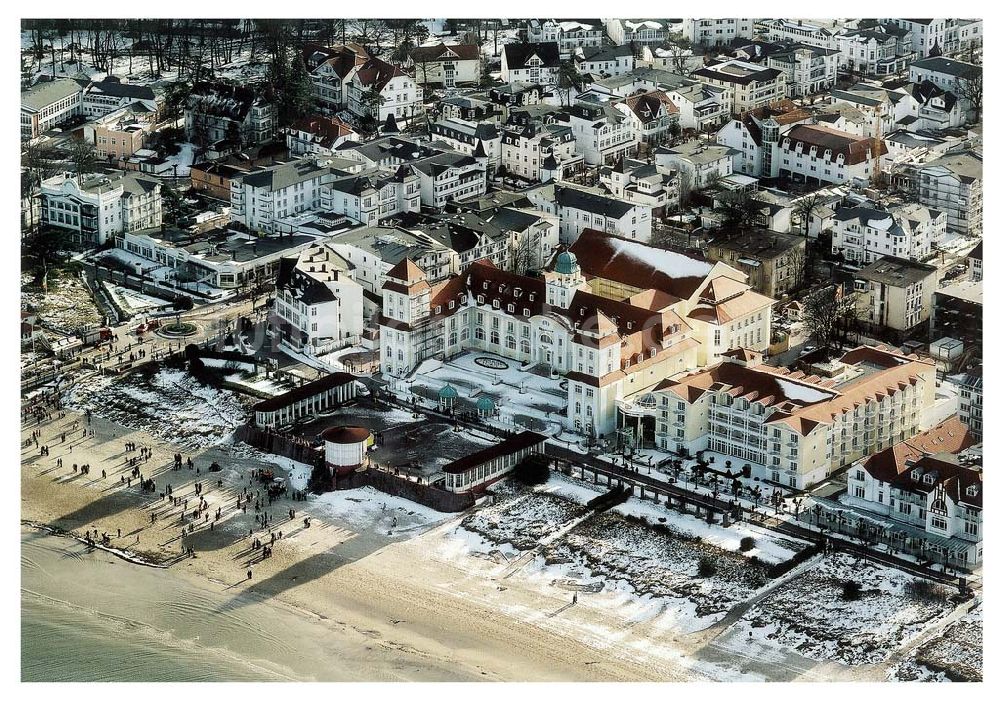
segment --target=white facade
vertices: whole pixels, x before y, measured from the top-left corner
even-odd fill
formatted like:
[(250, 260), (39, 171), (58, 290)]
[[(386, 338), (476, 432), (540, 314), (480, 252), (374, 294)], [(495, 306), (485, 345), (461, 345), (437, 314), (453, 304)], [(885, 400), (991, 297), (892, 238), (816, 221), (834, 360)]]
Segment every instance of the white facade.
[(834, 50), (813, 49), (806, 47), (798, 47), (790, 51), (768, 56), (765, 65), (782, 71), (785, 76), (787, 95), (794, 98), (809, 96), (830, 89), (836, 82), (840, 57), (838, 52)]
[(78, 178), (59, 175), (44, 180), (41, 185), (42, 206), (41, 211), (42, 222), (48, 225), (71, 231), (75, 243), (98, 247), (121, 233), (157, 227), (162, 224), (162, 209), (161, 186), (157, 180), (128, 173), (112, 179), (102, 175), (92, 176), (81, 185)]
[(737, 39), (751, 39), (754, 35), (754, 19), (734, 18), (716, 18), (694, 19), (688, 18), (683, 21), (683, 36), (694, 45), (710, 47), (729, 43)]
[(641, 19), (609, 19), (606, 23), (606, 31), (612, 42), (620, 46), (635, 43), (635, 44), (660, 46), (668, 39), (669, 30), (661, 20)]
[(44, 81), (21, 93), (20, 132), (22, 139), (32, 139), (73, 116), (83, 114), (82, 99), (83, 88), (73, 79), (60, 79), (55, 81)]
[(886, 255), (915, 260), (922, 260), (931, 254), (932, 247), (944, 239), (947, 217), (946, 213), (932, 210), (918, 204), (912, 203), (887, 210), (875, 210), (865, 207), (842, 206), (834, 213), (832, 233), (832, 253), (842, 253), (847, 262), (867, 264)]
[(321, 202), (321, 185), (332, 178), (330, 170), (315, 159), (303, 159), (268, 167), (233, 178), (230, 183), (231, 197), (230, 219), (242, 224), (252, 232), (273, 233), (275, 229), (275, 221), (318, 208)]
[(481, 160), (472, 157), (450, 154), (444, 154), (415, 162), (411, 165), (420, 179), (420, 197), (422, 205), (434, 207), (443, 207), (448, 201), (469, 199), (485, 194), (487, 186), (485, 159)]
[[(388, 119), (389, 115), (393, 115), (396, 119), (409, 118), (423, 114), (423, 88), (410, 76), (397, 67), (373, 58), (368, 61), (356, 72), (348, 85), (347, 96), (347, 109), (352, 113), (361, 117), (371, 117), (381, 123)], [(374, 103), (369, 100), (369, 92), (376, 89), (381, 99), (376, 111)]]
[(535, 207), (545, 213), (558, 216), (559, 222), (560, 242), (573, 243), (585, 229), (595, 229), (627, 239), (642, 242), (649, 242), (652, 232), (652, 210), (649, 205), (627, 202), (596, 190), (582, 187), (556, 185), (527, 191), (526, 195)]

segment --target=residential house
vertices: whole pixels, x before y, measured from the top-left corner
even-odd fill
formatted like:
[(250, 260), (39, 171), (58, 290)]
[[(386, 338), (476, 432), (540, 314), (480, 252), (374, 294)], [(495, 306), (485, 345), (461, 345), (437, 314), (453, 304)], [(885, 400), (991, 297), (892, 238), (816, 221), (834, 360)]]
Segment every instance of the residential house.
[(955, 46), (950, 46), (946, 36), (950, 27), (958, 22), (954, 19), (893, 19), (887, 21), (910, 33), (912, 49), (917, 59), (922, 59), (948, 53), (957, 49), (957, 34), (954, 37)]
[(185, 109), (185, 134), (187, 140), (204, 146), (224, 141), (233, 143), (238, 147), (247, 144), (254, 145), (268, 140), (274, 135), (276, 128), (275, 107), (261, 91), (248, 86), (217, 83), (200, 82), (192, 86)]
[(422, 46), (412, 49), (408, 58), (407, 66), (414, 69), (414, 77), (423, 86), (432, 85), (453, 88), (459, 85), (478, 85), (481, 77), (481, 62), (479, 46), (472, 44), (439, 44), (435, 46)]
[(82, 98), (82, 110), (84, 115), (99, 117), (131, 105), (140, 105), (150, 112), (156, 114), (159, 108), (158, 102), (152, 88), (148, 86), (124, 83), (118, 77), (110, 76), (103, 81), (90, 83), (84, 91)]
[(286, 142), (290, 157), (321, 156), (330, 156), (335, 154), (339, 146), (347, 141), (357, 141), (359, 137), (352, 127), (338, 118), (334, 117), (313, 116), (296, 120), (286, 130)]
[(588, 49), (601, 46), (604, 40), (604, 26), (601, 20), (595, 19), (575, 20), (529, 19), (524, 30), (525, 40), (530, 43), (537, 43), (554, 42), (558, 45), (560, 58), (567, 59), (574, 55), (577, 49)]
[(333, 47), (327, 47), (307, 42), (303, 47), (302, 54), (306, 67), (310, 74), (317, 106), (321, 112), (332, 113), (345, 109), (348, 102), (348, 94), (347, 87), (357, 72), (370, 58), (364, 47), (351, 43)]
[(627, 46), (597, 46), (586, 48), (579, 48), (572, 57), (580, 74), (606, 78), (631, 73), (635, 66), (635, 60), (631, 49)]
[(909, 67), (909, 80), (914, 83), (929, 81), (942, 90), (957, 96), (962, 100), (963, 106), (967, 111), (977, 107), (973, 102), (978, 102), (978, 107), (981, 107), (983, 66), (938, 56), (913, 61)]
[(243, 175), (233, 176), (230, 180), (231, 206), (230, 214), (233, 221), (241, 223), (249, 232), (274, 233), (276, 220), (300, 213), (319, 209), (321, 202), (321, 185), (333, 177), (347, 172), (332, 171), (327, 159), (303, 158), (256, 169)]
[(801, 44), (781, 45), (764, 58), (764, 64), (769, 68), (781, 71), (785, 78), (787, 96), (795, 98), (810, 96), (830, 89), (837, 82), (840, 53), (836, 48), (823, 48)]
[(363, 118), (369, 117), (382, 124), (391, 114), (397, 120), (415, 117), (423, 114), (424, 108), (423, 102), (424, 92), (414, 78), (399, 67), (372, 56), (354, 74), (347, 87), (347, 109), (353, 114)]
[(547, 86), (557, 84), (560, 65), (559, 45), (554, 42), (507, 44), (502, 47), (500, 78), (507, 83), (523, 83), (532, 85)]
[(650, 91), (634, 95), (615, 105), (631, 125), (631, 131), (638, 136), (640, 143), (652, 147), (666, 142), (673, 138), (674, 134), (679, 134), (679, 120), (680, 110), (663, 91)]
[(358, 223), (365, 225), (375, 225), (384, 220), (405, 213), (420, 213), (420, 179), (411, 167), (403, 165), (393, 171), (375, 172), (336, 176), (324, 180), (320, 187), (320, 205), (324, 211), (341, 214)]
[(668, 25), (664, 20), (650, 19), (608, 19), (605, 26), (608, 36), (614, 44), (621, 46), (626, 45), (637, 45), (660, 46), (668, 39), (669, 33)]
[(96, 156), (100, 159), (106, 159), (111, 163), (117, 164), (121, 160), (126, 159), (144, 147), (148, 136), (156, 125), (156, 114), (147, 110), (141, 103), (124, 107), (93, 120), (84, 125), (84, 140), (94, 145)]
[(757, 32), (766, 40), (772, 42), (793, 42), (825, 49), (837, 49), (837, 36), (846, 28), (836, 20), (829, 22), (820, 20), (784, 19), (761, 19), (756, 22)]
[(718, 128), (729, 119), (732, 111), (732, 95), (730, 90), (706, 82), (688, 81), (684, 84), (671, 88), (664, 88), (664, 92), (679, 110), (679, 124), (684, 129), (692, 129), (698, 132), (707, 132)]

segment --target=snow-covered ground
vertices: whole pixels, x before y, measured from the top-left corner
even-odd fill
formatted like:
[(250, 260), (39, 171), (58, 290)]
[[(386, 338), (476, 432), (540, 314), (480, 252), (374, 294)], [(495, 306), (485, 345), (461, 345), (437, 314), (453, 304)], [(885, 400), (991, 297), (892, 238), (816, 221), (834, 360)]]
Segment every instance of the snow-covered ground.
[(103, 324), (104, 318), (84, 284), (76, 276), (64, 276), (50, 279), (48, 293), (43, 293), (40, 289), (26, 288), (30, 283), (30, 275), (22, 276), (21, 305), (22, 309), (32, 309), (38, 316), (40, 325), (67, 334), (75, 331), (81, 327)]
[[(171, 169), (175, 164), (177, 168), (176, 175), (179, 177), (185, 177), (190, 176), (190, 168), (194, 160), (195, 146), (190, 143), (185, 142), (179, 144), (180, 150), (177, 154), (171, 155), (164, 155), (164, 159)], [(173, 175), (173, 170), (166, 172)]]
[(983, 678), (983, 621), (981, 607), (977, 607), (953, 623), (936, 636), (928, 640), (906, 656), (902, 662), (888, 673), (891, 681), (966, 681), (981, 682)]
[(105, 289), (115, 301), (120, 306), (128, 313), (139, 313), (172, 305), (171, 301), (142, 293), (117, 285), (104, 282)]
[[(771, 649), (796, 651), (799, 655), (819, 661), (833, 660), (846, 665), (882, 663), (894, 651), (932, 622), (951, 611), (950, 604), (916, 599), (906, 589), (915, 580), (912, 576), (895, 569), (863, 562), (858, 558), (838, 552), (825, 557), (812, 567), (784, 583), (751, 608), (722, 638), (726, 645), (753, 656), (764, 658)], [(854, 600), (844, 600), (843, 585), (848, 579), (861, 584), (860, 598)]]
[(510, 495), (498, 494), (493, 504), (479, 509), (467, 516), (462, 522), (463, 528), (481, 535), (497, 545), (509, 544), (521, 551), (531, 550), (538, 547), (540, 541), (587, 513), (587, 509), (583, 506), (553, 493), (539, 492), (526, 492)]
[(200, 384), (185, 371), (164, 368), (151, 374), (141, 371), (122, 377), (103, 377), (96, 374), (76, 381), (64, 395), (63, 400), (67, 407), (83, 411), (88, 410), (127, 427), (145, 431), (161, 439), (191, 447), (206, 447), (218, 444), (228, 437), (244, 420), (245, 410), (235, 393)]

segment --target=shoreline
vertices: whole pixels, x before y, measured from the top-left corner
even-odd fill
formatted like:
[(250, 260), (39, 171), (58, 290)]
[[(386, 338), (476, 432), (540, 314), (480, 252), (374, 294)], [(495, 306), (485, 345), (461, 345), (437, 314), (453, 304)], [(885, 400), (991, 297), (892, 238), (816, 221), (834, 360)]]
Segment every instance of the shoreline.
[[(77, 422), (85, 428), (83, 415), (67, 410), (66, 417), (43, 423), (41, 444), (50, 444), (51, 456), (39, 457), (34, 447), (21, 449), (21, 521), (33, 530), (90, 545), (80, 535), (84, 529), (123, 535), (109, 546), (93, 545), (126, 564), (157, 569), (156, 574), (181, 578), (196, 589), (223, 599), (221, 609), (271, 614), (297, 614), (304, 632), (319, 626), (318, 635), (336, 642), (334, 652), (350, 661), (350, 667), (334, 669), (309, 657), (303, 665), (334, 681), (360, 679), (375, 681), (419, 680), (442, 681), (670, 681), (705, 678), (676, 663), (638, 662), (633, 651), (555, 629), (517, 609), (539, 609), (538, 594), (512, 584), (500, 597), (496, 583), (470, 576), (426, 550), (434, 548), (434, 534), (457, 518), (431, 522), (391, 536), (382, 530), (312, 512), (322, 502), (312, 495), (305, 503), (282, 499), (266, 509), (278, 516), (291, 507), (300, 515), (294, 520), (278, 519), (269, 530), (283, 530), (270, 558), (260, 562), (248, 535), (264, 540), (269, 534), (253, 524), (253, 512), (234, 511), (236, 493), (246, 486), (250, 469), (270, 466), (283, 476), (289, 469), (264, 458), (235, 456), (227, 446), (183, 451), (202, 467), (218, 458), (225, 468), (221, 475), (171, 469), (177, 446), (94, 416), (95, 436), (61, 444), (57, 436)], [(204, 481), (206, 500), (227, 510), (222, 522), (210, 530), (200, 521), (195, 532), (181, 539), (180, 508), (159, 499), (160, 485), (171, 482), (175, 496), (195, 498), (193, 484)], [(122, 448), (126, 440), (151, 448), (153, 456), (142, 470), (158, 482), (154, 495), (121, 485), (118, 475), (126, 465)], [(89, 476), (71, 472), (71, 462), (91, 464)], [(450, 585), (461, 582), (472, 593), (455, 593)], [(193, 559), (182, 554), (189, 544), (196, 551)], [(302, 516), (311, 516), (312, 527), (302, 528)], [(38, 426), (22, 427), (22, 440)]]

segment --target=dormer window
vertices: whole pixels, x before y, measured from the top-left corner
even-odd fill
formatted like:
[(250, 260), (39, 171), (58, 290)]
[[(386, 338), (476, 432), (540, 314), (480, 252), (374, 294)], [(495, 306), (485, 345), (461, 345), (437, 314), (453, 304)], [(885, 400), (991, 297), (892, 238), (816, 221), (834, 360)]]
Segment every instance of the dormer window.
[(924, 484), (930, 485), (933, 484), (934, 478), (935, 477), (931, 474), (929, 473), (923, 476), (923, 480)]
[(463, 294), (460, 299), (461, 304), (466, 304), (467, 300), (467, 295)]
[(441, 307), (442, 306), (438, 305), (436, 306), (435, 307), (435, 314), (440, 314), (441, 312)]
[(477, 302), (480, 304), (484, 304), (484, 298), (482, 295), (478, 295), (477, 298)]
[(449, 310), (453, 310), (455, 307), (455, 302), (454, 300), (450, 300), (448, 304)]
[(512, 304), (508, 304), (507, 308), (507, 312), (510, 313), (514, 313), (514, 305)]
[(630, 321), (626, 324), (627, 330), (631, 330), (633, 326), (633, 323)]
[(494, 298), (492, 302), (493, 307), (496, 309), (500, 309), (500, 303), (499, 299)]
[(514, 297), (516, 298), (520, 297), (521, 293), (521, 289), (517, 287), (515, 288), (514, 289)]
[(526, 308), (524, 308), (523, 311), (523, 315), (526, 317), (530, 317), (531, 313), (530, 314), (530, 309)]
[(974, 497), (978, 495), (978, 485), (972, 485), (966, 488), (966, 495), (970, 497)]

